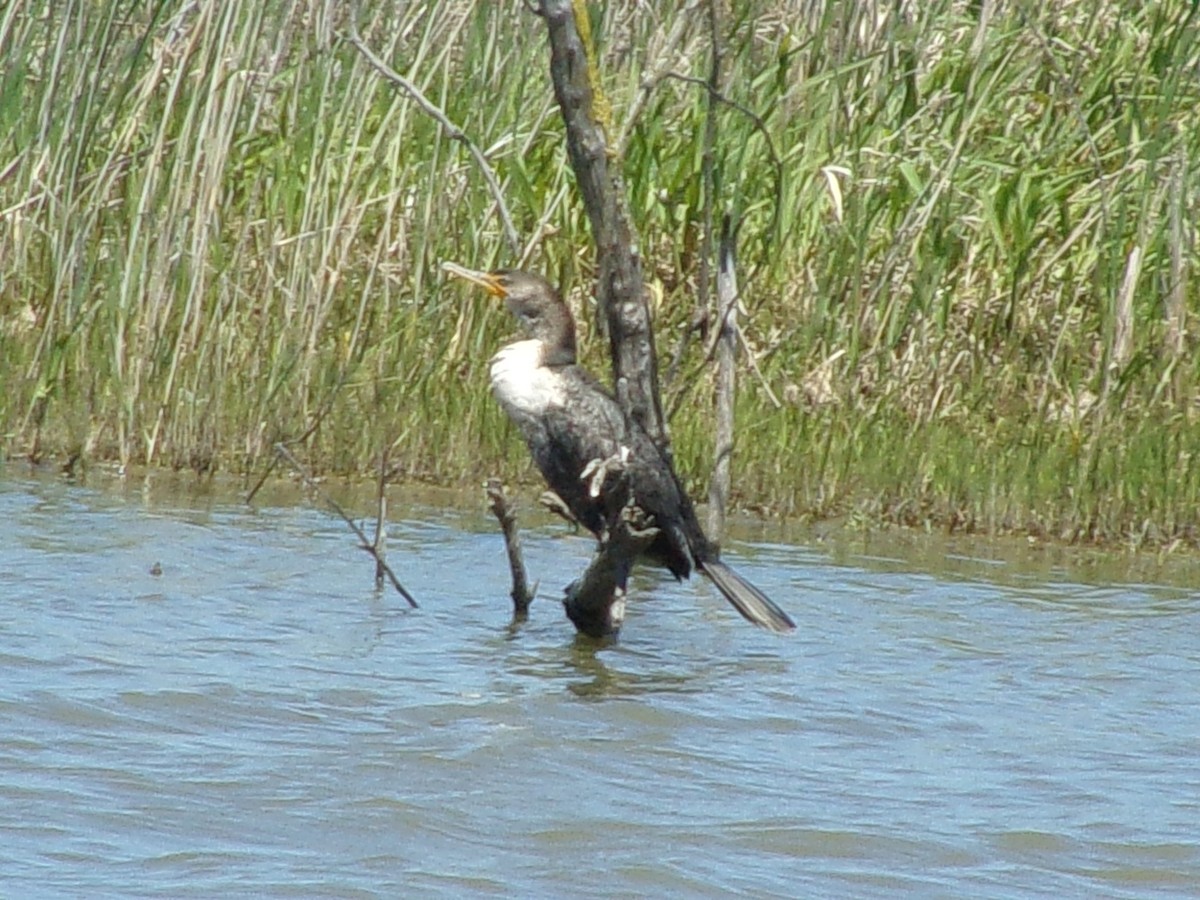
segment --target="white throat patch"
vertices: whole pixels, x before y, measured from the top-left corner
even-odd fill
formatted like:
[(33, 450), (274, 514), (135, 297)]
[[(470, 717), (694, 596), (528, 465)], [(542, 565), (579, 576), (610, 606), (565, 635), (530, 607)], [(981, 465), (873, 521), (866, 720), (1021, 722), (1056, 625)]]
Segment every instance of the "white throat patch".
[(537, 340), (523, 340), (503, 347), (490, 361), (490, 378), (493, 393), (509, 415), (541, 416), (548, 408), (565, 406), (566, 398), (559, 375), (543, 365), (543, 343)]

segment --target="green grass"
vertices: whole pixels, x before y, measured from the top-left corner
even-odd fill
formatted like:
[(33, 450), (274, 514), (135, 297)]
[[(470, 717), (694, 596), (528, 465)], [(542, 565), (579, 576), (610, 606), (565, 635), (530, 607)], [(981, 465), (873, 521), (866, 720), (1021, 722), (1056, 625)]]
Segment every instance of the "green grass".
[[(902, 19), (889, 6), (761, 0), (724, 20), (724, 94), (762, 119), (766, 133), (734, 105), (719, 105), (714, 203), (739, 215), (745, 326), (761, 375), (742, 367), (735, 499), (785, 513), (1143, 544), (1197, 543), (1200, 361), (1194, 349), (1200, 142), (1200, 17), (1192, 4), (1003, 4), (984, 22), (974, 4), (934, 0)], [(483, 181), (464, 151), (344, 42), (346, 4), (19, 2), (0, 15), (0, 454), (254, 472), (267, 463), (273, 442), (309, 434), (300, 450), (318, 471), (367, 472), (386, 446), (405, 476), (451, 483), (529, 471), (518, 443), (485, 391), (485, 360), (511, 330), (503, 311), (442, 280), (439, 261), (530, 266), (563, 282), (584, 326), (588, 364), (607, 371), (589, 300), (593, 257), (549, 84), (544, 27), (517, 4), (363, 5), (358, 23), (365, 40), (486, 150), (529, 251), (512, 259)], [(629, 199), (653, 287), (664, 372), (692, 316), (704, 206), (701, 170), (706, 99), (695, 85), (667, 76), (707, 76), (706, 15), (679, 21), (676, 3), (610, 3), (594, 29), (616, 132), (625, 135)], [(665, 390), (679, 463), (699, 492), (711, 447), (710, 379), (699, 340), (690, 339)]]

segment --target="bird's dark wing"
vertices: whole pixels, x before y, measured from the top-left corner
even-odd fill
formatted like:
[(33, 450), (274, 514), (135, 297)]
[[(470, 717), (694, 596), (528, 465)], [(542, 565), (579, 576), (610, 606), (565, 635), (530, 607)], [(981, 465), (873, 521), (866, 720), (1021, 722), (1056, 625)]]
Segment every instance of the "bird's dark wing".
[(550, 487), (564, 500), (577, 519), (597, 535), (605, 525), (604, 497), (591, 497), (588, 483), (579, 477), (589, 462), (611, 458), (624, 446), (629, 452), (626, 468), (630, 480), (634, 503), (654, 519), (662, 534), (648, 552), (680, 578), (689, 576), (696, 558), (708, 558), (708, 546), (689, 499), (684, 495), (668, 461), (643, 429), (627, 420), (617, 400), (589, 373), (577, 365), (560, 368), (568, 404), (562, 409), (548, 410), (541, 422), (542, 440), (529, 442), (534, 459)]

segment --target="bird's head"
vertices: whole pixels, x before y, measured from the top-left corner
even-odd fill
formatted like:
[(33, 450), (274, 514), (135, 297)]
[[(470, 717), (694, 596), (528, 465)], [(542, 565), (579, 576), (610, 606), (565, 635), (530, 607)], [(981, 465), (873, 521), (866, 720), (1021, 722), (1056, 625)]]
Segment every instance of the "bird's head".
[(574, 322), (570, 312), (553, 286), (541, 276), (520, 270), (498, 270), (483, 272), (466, 268), (450, 262), (443, 262), (442, 267), (444, 271), (483, 287), (490, 295), (503, 299), (507, 307), (516, 319), (524, 334), (545, 344), (550, 364), (574, 364), (576, 351)]

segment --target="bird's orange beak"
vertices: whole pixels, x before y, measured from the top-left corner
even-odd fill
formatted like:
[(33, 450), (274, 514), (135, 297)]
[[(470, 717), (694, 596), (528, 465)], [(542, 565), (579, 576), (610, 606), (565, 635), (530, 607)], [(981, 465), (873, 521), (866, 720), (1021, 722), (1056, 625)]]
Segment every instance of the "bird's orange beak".
[(491, 295), (502, 298), (507, 297), (507, 291), (501, 282), (499, 275), (470, 269), (445, 260), (441, 267), (445, 272), (476, 284), (484, 288)]

